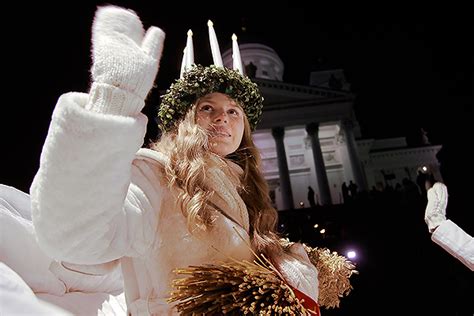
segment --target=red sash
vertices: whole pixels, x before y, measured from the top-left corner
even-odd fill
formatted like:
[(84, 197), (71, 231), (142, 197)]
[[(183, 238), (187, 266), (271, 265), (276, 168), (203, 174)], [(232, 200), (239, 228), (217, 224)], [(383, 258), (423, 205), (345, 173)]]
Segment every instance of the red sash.
[(295, 295), (300, 301), (303, 300), (302, 304), (309, 313), (311, 315), (321, 316), (320, 315), (320, 313), (319, 304), (310, 297), (304, 293), (293, 287), (291, 287), (295, 294)]

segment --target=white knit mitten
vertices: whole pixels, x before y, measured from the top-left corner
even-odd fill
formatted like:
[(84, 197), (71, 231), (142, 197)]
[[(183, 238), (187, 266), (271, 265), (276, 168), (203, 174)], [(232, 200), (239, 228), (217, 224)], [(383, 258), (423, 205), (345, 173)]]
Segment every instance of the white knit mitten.
[(161, 56), (165, 34), (161, 29), (151, 26), (145, 34), (141, 21), (134, 11), (115, 6), (99, 7), (96, 12), (92, 29), (92, 45), (93, 65), (91, 70), (93, 82), (90, 90), (88, 103), (86, 109), (102, 113), (129, 116), (137, 115), (144, 106), (144, 101), (152, 87), (157, 73)]
[(443, 183), (437, 182), (427, 191), (427, 198), (428, 200), (425, 212), (425, 221), (428, 226), (429, 232), (432, 233), (440, 224), (446, 220), (446, 210), (448, 198), (447, 188)]
[(277, 256), (273, 257), (272, 260), (274, 262), (275, 266), (282, 275), (288, 284), (304, 293), (317, 302), (318, 301), (319, 289), (318, 272), (315, 266), (311, 262), (302, 244), (298, 243), (294, 243), (288, 250), (289, 251)]

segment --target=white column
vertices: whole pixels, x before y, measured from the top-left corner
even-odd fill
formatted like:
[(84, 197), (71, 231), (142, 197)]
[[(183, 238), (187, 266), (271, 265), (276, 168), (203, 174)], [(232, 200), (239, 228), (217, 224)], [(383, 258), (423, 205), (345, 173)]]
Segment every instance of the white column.
[(286, 157), (286, 153), (284, 143), (284, 135), (285, 131), (283, 127), (276, 127), (272, 129), (272, 135), (275, 139), (277, 155), (278, 163), (278, 167), (280, 179), (280, 186), (282, 195), (283, 205), (283, 209), (293, 209), (294, 207), (293, 198), (287, 160)]
[(342, 122), (341, 126), (345, 137), (348, 155), (352, 170), (355, 184), (356, 183), (360, 190), (366, 190), (368, 189), (366, 180), (361, 163), (359, 158), (357, 145), (355, 139), (353, 128), (353, 124), (351, 120), (346, 120)]
[(328, 179), (325, 166), (320, 143), (319, 140), (319, 123), (311, 123), (306, 126), (306, 130), (311, 140), (312, 149), (315, 166), (315, 169), (318, 186), (319, 191), (320, 201), (322, 205), (328, 205), (332, 204), (331, 200), (331, 196)]

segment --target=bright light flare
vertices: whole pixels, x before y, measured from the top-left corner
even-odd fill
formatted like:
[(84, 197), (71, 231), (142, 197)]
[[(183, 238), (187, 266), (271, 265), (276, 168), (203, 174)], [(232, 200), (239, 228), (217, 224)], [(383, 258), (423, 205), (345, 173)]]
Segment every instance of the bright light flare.
[(351, 250), (347, 252), (347, 256), (349, 259), (353, 259), (357, 257), (355, 256), (357, 256), (355, 251)]

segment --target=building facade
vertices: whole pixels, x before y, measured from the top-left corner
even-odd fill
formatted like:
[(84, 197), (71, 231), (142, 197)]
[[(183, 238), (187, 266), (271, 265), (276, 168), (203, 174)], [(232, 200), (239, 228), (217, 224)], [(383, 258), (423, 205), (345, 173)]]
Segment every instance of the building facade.
[[(264, 172), (270, 188), (270, 193), (276, 208), (280, 210), (309, 207), (308, 194), (310, 187), (314, 190), (316, 203), (322, 205), (343, 203), (342, 185), (352, 182), (362, 191), (401, 184), (405, 178), (414, 181), (419, 167), (426, 166), (439, 178), (439, 167), (435, 156), (440, 146), (425, 146), (418, 148), (408, 148), (403, 138), (382, 140), (368, 139), (361, 139), (359, 127), (354, 111), (354, 96), (350, 91), (341, 69), (328, 70), (311, 74), (311, 84), (307, 86), (282, 82), (284, 67), (283, 63), (274, 50), (262, 44), (244, 44), (240, 46), (241, 56), (247, 72), (259, 86), (265, 99), (263, 117), (253, 135), (254, 140), (261, 153)], [(223, 55), (224, 66), (232, 67), (232, 51), (228, 50)]]

